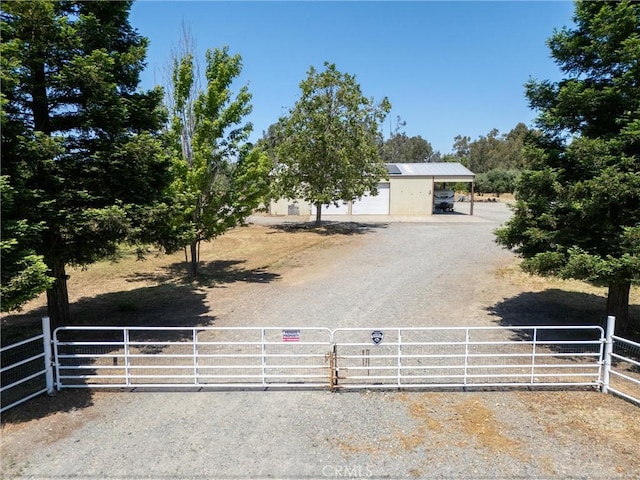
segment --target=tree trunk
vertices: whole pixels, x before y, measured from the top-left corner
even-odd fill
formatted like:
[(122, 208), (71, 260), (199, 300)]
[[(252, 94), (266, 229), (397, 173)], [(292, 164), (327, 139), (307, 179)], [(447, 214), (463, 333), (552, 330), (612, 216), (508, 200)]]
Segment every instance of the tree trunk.
[(196, 278), (198, 274), (198, 265), (199, 261), (198, 248), (199, 242), (195, 241), (190, 244), (190, 260), (188, 266), (188, 273), (191, 278)]
[(630, 332), (629, 309), (629, 304), (630, 282), (626, 282), (626, 283), (614, 284), (609, 285), (607, 301), (607, 316), (616, 316), (616, 322), (615, 335), (624, 335)]
[(70, 324), (70, 315), (68, 294), (67, 285), (68, 276), (66, 275), (64, 262), (57, 260), (53, 260), (49, 266), (55, 280), (53, 285), (47, 292), (48, 312), (51, 322), (52, 329)]
[(32, 106), (34, 125), (34, 129), (50, 136), (51, 132), (47, 87), (46, 89), (47, 81), (45, 65), (43, 59), (47, 57), (42, 49), (38, 49), (38, 51), (34, 58), (29, 59), (30, 64), (30, 68), (33, 73), (33, 85), (31, 93), (32, 97)]
[(321, 224), (321, 210), (322, 204), (320, 203), (316, 203), (316, 215), (315, 226), (320, 226)]

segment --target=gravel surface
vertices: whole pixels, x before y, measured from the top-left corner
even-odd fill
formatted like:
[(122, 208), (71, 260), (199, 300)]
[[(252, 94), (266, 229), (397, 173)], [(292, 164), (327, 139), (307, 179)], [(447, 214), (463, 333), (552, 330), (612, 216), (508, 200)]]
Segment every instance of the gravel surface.
[[(369, 391), (333, 393), (324, 391), (130, 392), (63, 391), (53, 399), (41, 398), (27, 404), (24, 409), (39, 409), (45, 403), (76, 406), (38, 419), (2, 424), (2, 478), (321, 478), (638, 478), (640, 474), (640, 409), (613, 396), (588, 391), (560, 392), (499, 391), (487, 392), (395, 392)], [(501, 204), (478, 204), (475, 217), (444, 216), (425, 222), (359, 220), (358, 232), (340, 247), (292, 254), (287, 272), (274, 282), (235, 284), (226, 291), (214, 290), (207, 298), (216, 326), (313, 326), (340, 327), (489, 325), (496, 321), (486, 307), (488, 301), (500, 301), (500, 288), (494, 272), (513, 258), (494, 243), (493, 230), (509, 216)]]

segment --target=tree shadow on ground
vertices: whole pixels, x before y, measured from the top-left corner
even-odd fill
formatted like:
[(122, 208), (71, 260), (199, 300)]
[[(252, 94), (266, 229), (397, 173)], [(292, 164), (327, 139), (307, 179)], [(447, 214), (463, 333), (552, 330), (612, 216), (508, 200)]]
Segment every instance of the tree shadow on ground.
[(334, 235), (360, 235), (369, 233), (378, 229), (387, 228), (389, 223), (369, 223), (335, 220), (323, 220), (320, 226), (316, 225), (314, 221), (307, 222), (285, 223), (271, 226), (273, 229), (288, 232), (292, 232), (305, 231), (327, 236)]
[[(185, 327), (185, 330), (148, 330), (137, 332), (131, 340), (150, 342), (178, 342), (192, 339), (191, 327), (210, 326), (216, 322), (205, 303), (206, 293), (185, 285), (162, 284), (157, 286), (140, 288), (128, 291), (109, 293), (79, 300), (70, 305), (72, 326), (147, 327)], [(94, 391), (84, 388), (60, 391), (55, 397), (39, 396), (2, 414), (2, 423), (20, 423), (50, 415), (59, 412), (66, 412), (91, 406)], [(25, 314), (5, 316), (2, 320), (3, 342), (14, 343), (25, 337), (24, 331), (41, 334), (41, 316), (45, 313), (45, 309), (36, 309)], [(123, 330), (87, 330), (83, 331), (59, 331), (59, 338), (63, 341), (104, 342), (123, 342)], [(83, 353), (104, 355), (122, 349), (121, 344), (88, 346)], [(148, 353), (159, 353), (165, 349), (166, 345), (149, 345)], [(87, 368), (83, 373), (90, 374), (95, 373), (95, 369)]]
[(280, 278), (279, 274), (269, 272), (263, 268), (249, 269), (240, 268), (242, 264), (246, 263), (246, 260), (216, 260), (207, 262), (200, 262), (198, 277), (194, 279), (187, 277), (185, 263), (179, 262), (171, 264), (156, 272), (137, 273), (128, 277), (127, 281), (133, 282), (150, 281), (161, 283), (173, 281), (182, 286), (188, 286), (192, 288), (205, 287), (212, 288), (240, 282), (251, 283), (269, 283)]
[[(189, 285), (162, 284), (155, 286), (145, 287), (124, 291), (108, 293), (80, 299), (70, 304), (71, 326), (190, 326), (211, 325), (215, 318), (208, 315), (208, 309), (204, 303), (206, 294)], [(41, 317), (46, 315), (46, 306), (24, 313), (9, 315), (2, 318), (3, 344), (16, 342), (25, 337), (24, 331), (41, 333)]]
[[(543, 340), (552, 336), (556, 339), (576, 339), (585, 335), (569, 329), (578, 326), (604, 326), (606, 319), (605, 311), (606, 303), (606, 297), (593, 294), (567, 291), (559, 289), (549, 289), (539, 292), (524, 292), (502, 301), (487, 309), (500, 325), (510, 327), (537, 326), (559, 326), (558, 330), (541, 330), (538, 337)], [(526, 340), (531, 340), (531, 330), (524, 331), (514, 330), (515, 338)], [(631, 318), (640, 318), (640, 305), (629, 305), (629, 314)]]
[(51, 396), (45, 395), (41, 395), (30, 400), (7, 411), (2, 413), (1, 422), (2, 426), (20, 424), (34, 420), (44, 418), (59, 413), (67, 413), (89, 407), (93, 405), (93, 391), (86, 389), (77, 389), (73, 390), (65, 390), (58, 392)]

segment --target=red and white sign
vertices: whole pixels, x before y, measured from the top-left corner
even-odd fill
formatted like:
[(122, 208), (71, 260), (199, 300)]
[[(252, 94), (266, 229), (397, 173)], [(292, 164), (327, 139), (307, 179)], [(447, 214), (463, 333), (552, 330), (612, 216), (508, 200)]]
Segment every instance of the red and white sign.
[(282, 341), (285, 342), (299, 342), (300, 340), (300, 330), (283, 330), (282, 333)]

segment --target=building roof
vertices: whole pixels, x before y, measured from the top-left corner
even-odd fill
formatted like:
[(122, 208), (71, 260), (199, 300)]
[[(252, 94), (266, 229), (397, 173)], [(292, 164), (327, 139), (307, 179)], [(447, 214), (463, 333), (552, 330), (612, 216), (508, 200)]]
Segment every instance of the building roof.
[(418, 176), (455, 178), (462, 177), (471, 182), (474, 178), (475, 174), (459, 163), (437, 162), (439, 163), (395, 163), (385, 164), (390, 176)]

